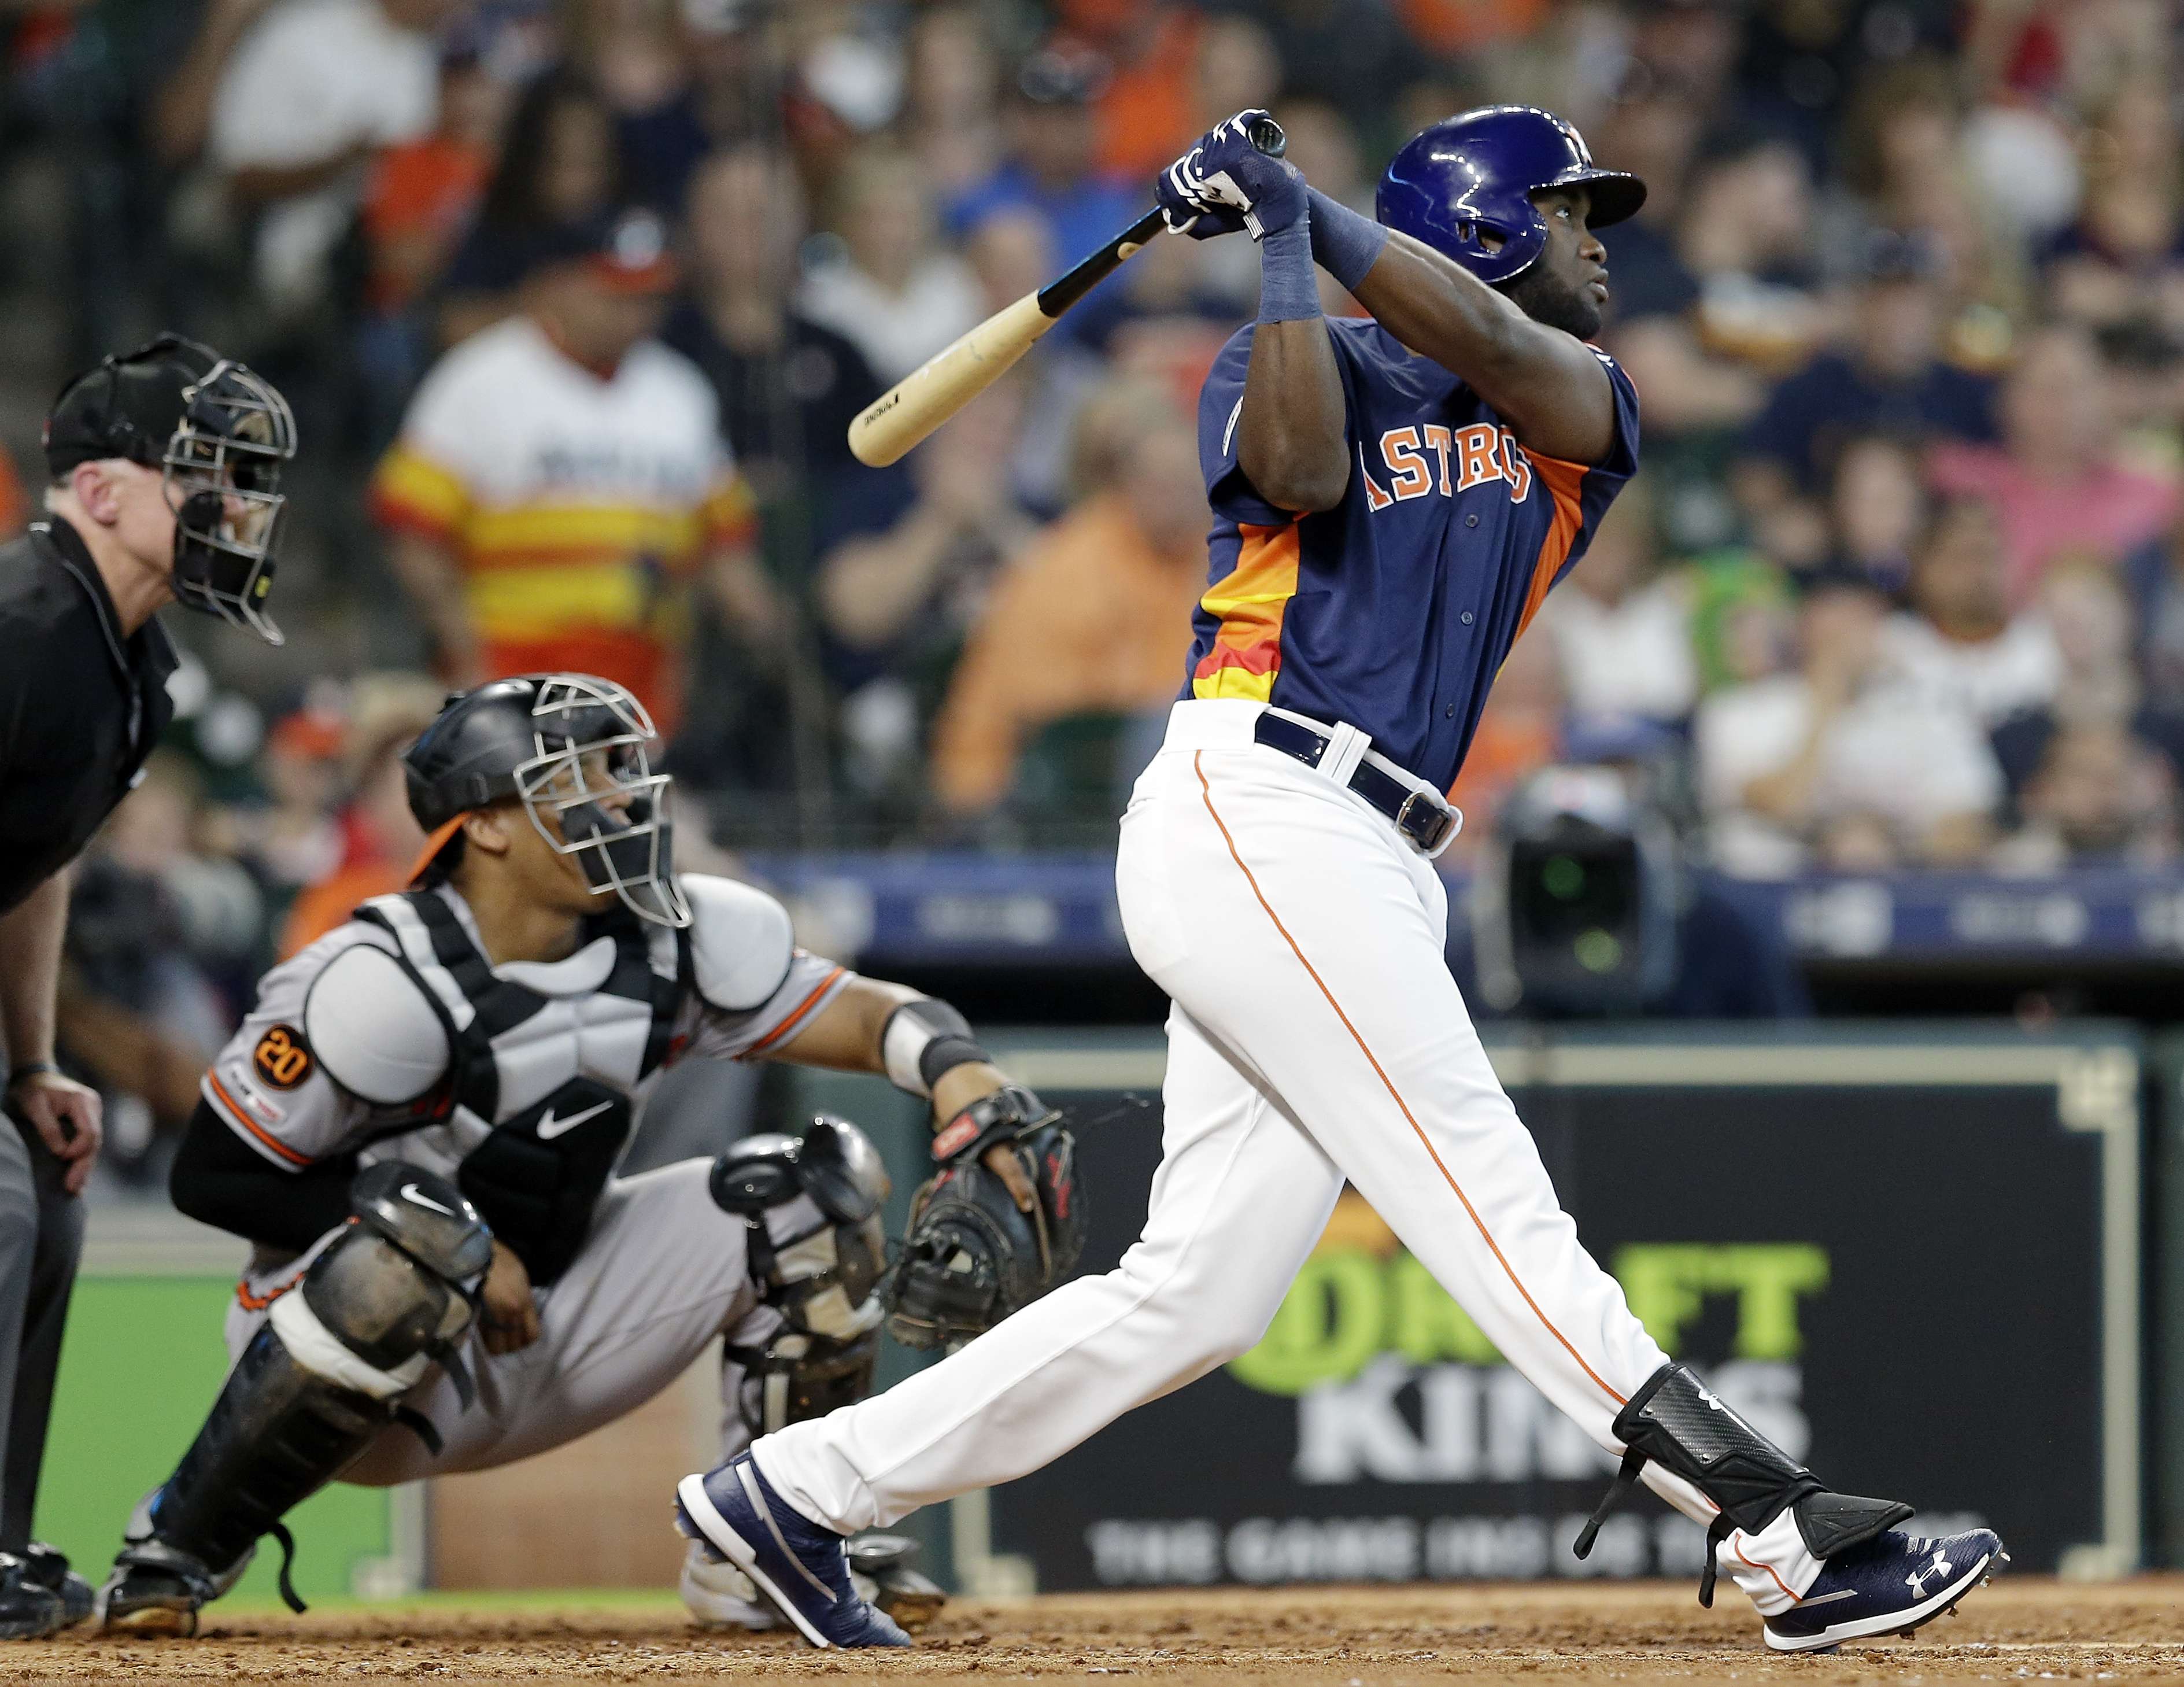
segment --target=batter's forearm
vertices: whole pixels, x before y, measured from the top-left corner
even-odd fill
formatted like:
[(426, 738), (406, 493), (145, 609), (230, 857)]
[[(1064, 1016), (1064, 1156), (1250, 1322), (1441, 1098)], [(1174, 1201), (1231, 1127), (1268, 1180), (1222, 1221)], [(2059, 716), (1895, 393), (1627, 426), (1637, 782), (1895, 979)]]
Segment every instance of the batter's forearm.
[(1588, 347), (1573, 335), (1535, 321), (1511, 299), (1408, 235), (1391, 232), (1373, 262), (1352, 290), (1358, 300), (1397, 342), (1457, 374), (1509, 423), (1521, 442), (1558, 460), (1591, 463), (1605, 460), (1614, 439), (1614, 395), (1606, 372)]
[(1255, 489), (1269, 503), (1292, 512), (1334, 509), (1346, 491), (1349, 470), (1346, 399), (1329, 330), (1320, 305), (1308, 215), (1301, 214), (1261, 241), (1262, 304), (1253, 338), (1239, 424), (1237, 461)]
[(11, 1068), (36, 1062), (51, 1063), (54, 1058), (55, 1005), (73, 869), (62, 868), (0, 919), (0, 1029)]
[(1260, 324), (1254, 334), (1239, 427), (1238, 461), (1253, 487), (1268, 501), (1286, 511), (1313, 511), (1334, 509), (1346, 490), (1349, 470), (1346, 410), (1337, 365), (1323, 317)]

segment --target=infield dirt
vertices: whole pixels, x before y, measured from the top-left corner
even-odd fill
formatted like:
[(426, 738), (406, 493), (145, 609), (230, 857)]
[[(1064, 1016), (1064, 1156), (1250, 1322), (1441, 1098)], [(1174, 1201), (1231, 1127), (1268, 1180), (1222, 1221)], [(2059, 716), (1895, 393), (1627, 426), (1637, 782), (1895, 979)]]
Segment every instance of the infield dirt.
[(1839, 1683), (2184, 1679), (2184, 1576), (2097, 1585), (2006, 1578), (1967, 1598), (1961, 1612), (1909, 1639), (1852, 1645), (1830, 1657), (1779, 1657), (1763, 1650), (1757, 1620), (1728, 1589), (1715, 1612), (1699, 1610), (1687, 1584), (1550, 1585), (1179, 1592), (1048, 1596), (1015, 1603), (953, 1604), (911, 1653), (819, 1654), (778, 1637), (700, 1634), (665, 1607), (476, 1612), (442, 1604), (287, 1617), (211, 1615), (202, 1636), (189, 1641), (72, 1638), (0, 1647), (0, 1683), (125, 1681), (143, 1687), (181, 1684), (366, 1679), (556, 1683), (783, 1679), (1096, 1681), (1130, 1675), (1193, 1687), (1284, 1687), (1293, 1683), (1385, 1687), (1452, 1678), (1488, 1683), (1572, 1680)]

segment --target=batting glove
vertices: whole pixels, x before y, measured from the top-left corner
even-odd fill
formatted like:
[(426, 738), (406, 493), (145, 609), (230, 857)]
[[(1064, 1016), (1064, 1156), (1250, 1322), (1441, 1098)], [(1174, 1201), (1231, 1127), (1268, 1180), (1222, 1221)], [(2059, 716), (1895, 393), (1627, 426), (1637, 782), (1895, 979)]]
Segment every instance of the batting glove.
[(1305, 214), (1307, 201), (1304, 177), (1293, 165), (1261, 152), (1251, 139), (1251, 129), (1271, 115), (1261, 109), (1242, 111), (1208, 132), (1197, 145), (1164, 171), (1156, 192), (1169, 229), (1206, 237), (1184, 216), (1220, 218), (1226, 222), (1208, 233), (1229, 232), (1240, 222), (1257, 240), (1287, 227)]

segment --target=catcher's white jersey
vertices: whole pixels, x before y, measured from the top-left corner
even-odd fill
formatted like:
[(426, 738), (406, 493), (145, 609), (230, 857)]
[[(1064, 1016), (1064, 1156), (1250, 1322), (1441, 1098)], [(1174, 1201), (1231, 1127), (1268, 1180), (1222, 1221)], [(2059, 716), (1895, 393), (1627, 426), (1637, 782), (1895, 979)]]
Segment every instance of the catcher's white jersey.
[[(648, 927), (643, 939), (668, 1014), (665, 1047), (654, 1047), (655, 999), (614, 992), (621, 946), (604, 933), (557, 963), (512, 963), (492, 969), (492, 977), (537, 997), (535, 1009), (515, 1024), (488, 1031), (494, 1105), (487, 1117), (455, 1098), (437, 1119), (427, 1102), (448, 1069), (454, 1033), (469, 1029), (468, 1004), (433, 965), (430, 935), (399, 897), (366, 905), (388, 924), (354, 918), (265, 975), (254, 1008), (208, 1070), (201, 1091), (212, 1109), (265, 1159), (289, 1171), (356, 1150), (364, 1163), (395, 1156), (451, 1176), (496, 1125), (528, 1109), (580, 1076), (638, 1100), (653, 1072), (682, 1057), (745, 1058), (777, 1046), (823, 1008), (853, 975), (842, 967), (793, 947), (788, 918), (775, 899), (751, 887), (701, 875), (680, 877), (693, 908), (687, 972), (674, 930)], [(459, 892), (444, 885), (436, 892), (475, 946), (476, 923)], [(438, 986), (437, 1002), (421, 998), (415, 975)], [(542, 1136), (573, 1122), (544, 1119)]]
[[(456, 891), (374, 899), (354, 919), (265, 975), (251, 1014), (215, 1060), (202, 1086), (210, 1107), (266, 1160), (290, 1171), (355, 1151), (364, 1161), (395, 1156), (451, 1176), (496, 1127), (513, 1120), (532, 1142), (559, 1148), (603, 1123), (590, 1117), (609, 1102), (625, 1124), (658, 1070), (682, 1055), (741, 1059), (780, 1046), (836, 996), (853, 975), (794, 947), (787, 913), (764, 892), (716, 878), (680, 875), (694, 917), (688, 933), (618, 921), (562, 961), (484, 968), (475, 919)], [(464, 1346), (477, 1396), (468, 1410), (437, 1366), (404, 1400), (434, 1424), (445, 1445), (437, 1458), (407, 1429), (382, 1434), (342, 1478), (373, 1485), (501, 1465), (566, 1443), (634, 1409), (683, 1373), (723, 1333), (749, 1346), (763, 1343), (779, 1319), (760, 1302), (749, 1275), (744, 1221), (722, 1209), (709, 1193), (710, 1160), (693, 1158), (633, 1178), (604, 1177), (572, 1260), (551, 1287), (537, 1286), (540, 1338), (515, 1354), (488, 1355), (473, 1332)], [(225, 1327), (232, 1360), (337, 1231), (298, 1255), (262, 1248), (239, 1283)], [(722, 1368), (723, 1452), (734, 1453), (747, 1438), (733, 1403), (743, 1371), (733, 1362)], [(802, 1227), (810, 1215), (791, 1203), (768, 1221)]]

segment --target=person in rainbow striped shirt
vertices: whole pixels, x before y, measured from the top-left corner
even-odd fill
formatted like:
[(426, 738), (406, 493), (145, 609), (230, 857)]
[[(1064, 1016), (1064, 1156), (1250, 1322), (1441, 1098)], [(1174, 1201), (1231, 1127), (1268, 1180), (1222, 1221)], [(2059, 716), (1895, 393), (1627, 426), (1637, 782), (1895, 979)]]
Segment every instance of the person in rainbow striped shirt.
[(665, 726), (678, 716), (681, 652), (697, 590), (710, 595), (728, 631), (755, 651), (777, 643), (785, 612), (756, 560), (755, 507), (721, 431), (714, 390), (694, 366), (652, 338), (677, 271), (662, 224), (638, 210), (562, 226), (542, 239), (532, 257), (520, 312), (457, 344), (428, 374), (371, 485), (372, 511), (391, 534), (394, 571), (436, 643), (443, 676), (459, 687), (523, 673), (571, 668), (594, 673), (629, 688)]

